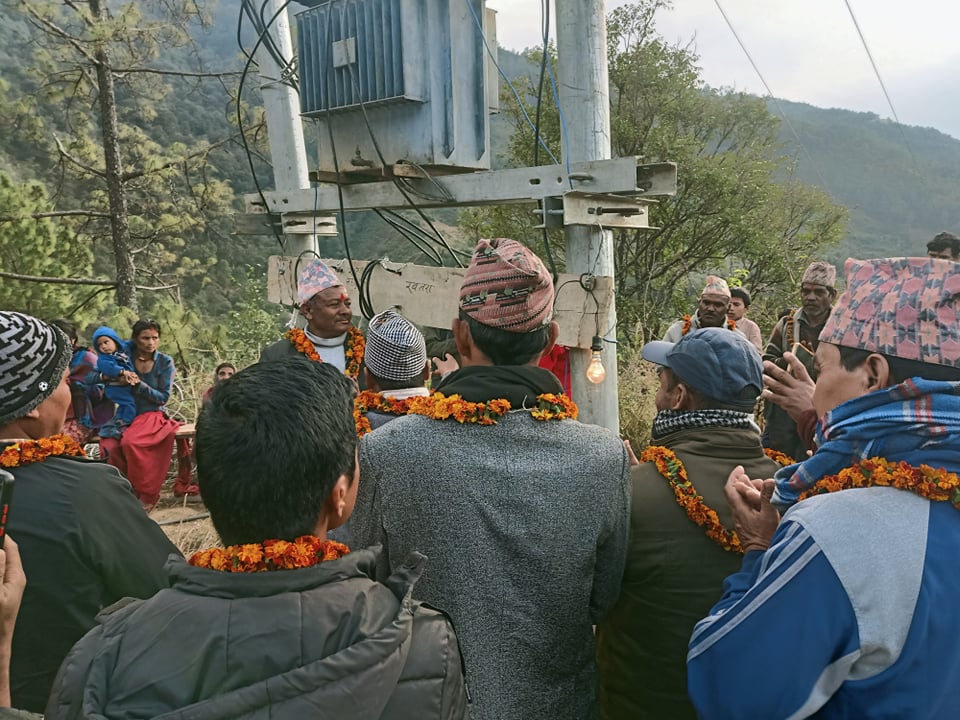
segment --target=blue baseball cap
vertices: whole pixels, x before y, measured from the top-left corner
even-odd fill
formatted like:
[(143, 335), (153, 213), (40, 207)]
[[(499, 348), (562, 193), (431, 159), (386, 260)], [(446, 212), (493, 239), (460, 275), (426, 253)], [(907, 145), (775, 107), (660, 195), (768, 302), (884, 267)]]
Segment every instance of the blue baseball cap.
[(741, 407), (747, 410), (752, 409), (763, 387), (762, 377), (763, 371), (760, 354), (742, 334), (723, 328), (712, 327), (699, 329), (689, 333), (676, 343), (655, 341), (645, 344), (641, 352), (644, 359), (669, 368), (685, 383), (703, 395), (725, 404)]

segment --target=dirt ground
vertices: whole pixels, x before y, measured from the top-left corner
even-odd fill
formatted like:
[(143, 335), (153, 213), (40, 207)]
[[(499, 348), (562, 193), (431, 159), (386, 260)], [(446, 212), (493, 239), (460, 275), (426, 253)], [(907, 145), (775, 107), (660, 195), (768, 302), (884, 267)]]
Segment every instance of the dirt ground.
[(164, 485), (159, 503), (150, 513), (150, 517), (158, 523), (170, 539), (187, 557), (195, 551), (215, 546), (220, 544), (205, 507), (201, 501), (173, 497), (172, 486)]

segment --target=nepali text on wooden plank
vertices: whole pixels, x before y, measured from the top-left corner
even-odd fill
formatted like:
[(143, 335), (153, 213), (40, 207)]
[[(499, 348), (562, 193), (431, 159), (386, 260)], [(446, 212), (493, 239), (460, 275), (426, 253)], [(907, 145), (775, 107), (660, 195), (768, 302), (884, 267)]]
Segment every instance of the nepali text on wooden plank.
[[(370, 283), (370, 299), (375, 312), (379, 312), (395, 306), (411, 321), (422, 326), (449, 329), (457, 313), (459, 290), (465, 270), (460, 268), (435, 267), (384, 261), (372, 271)], [(590, 348), (593, 335), (605, 335), (609, 330), (609, 311), (613, 294), (613, 279), (607, 276), (595, 277), (593, 291), (584, 290), (577, 275), (561, 274), (558, 279), (554, 318), (560, 326), (559, 344), (573, 347)], [(271, 255), (268, 266), (268, 301), (289, 306), (296, 304), (296, 272), (307, 259)], [(359, 292), (346, 259), (323, 259), (340, 277), (352, 299), (355, 313), (359, 311)], [(359, 278), (370, 261), (353, 261), (356, 274)]]

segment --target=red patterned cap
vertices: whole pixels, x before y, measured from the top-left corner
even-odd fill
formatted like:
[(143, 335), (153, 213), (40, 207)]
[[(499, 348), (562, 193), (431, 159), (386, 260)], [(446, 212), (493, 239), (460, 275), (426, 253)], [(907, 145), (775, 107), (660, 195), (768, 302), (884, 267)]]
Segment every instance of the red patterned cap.
[(491, 240), (480, 240), (465, 274), (460, 291), (459, 308), (470, 317), (483, 325), (518, 333), (530, 332), (549, 323), (553, 313), (554, 289), (552, 279), (539, 257), (523, 245), (511, 239), (499, 238)]
[(861, 261), (852, 259), (846, 261), (847, 290), (841, 295), (819, 337), (819, 341), (931, 364), (960, 367), (960, 324), (957, 319), (960, 308), (960, 264), (948, 260), (921, 258), (892, 258)]

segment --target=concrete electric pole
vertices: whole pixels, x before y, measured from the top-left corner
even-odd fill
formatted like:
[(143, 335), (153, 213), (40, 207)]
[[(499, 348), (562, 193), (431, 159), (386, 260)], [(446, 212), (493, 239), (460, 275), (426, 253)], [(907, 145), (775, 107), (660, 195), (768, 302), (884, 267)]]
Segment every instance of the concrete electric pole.
[[(565, 117), (569, 148), (564, 145), (565, 163), (610, 159), (611, 155), (609, 86), (604, 0), (556, 0), (559, 101)], [(574, 400), (580, 407), (580, 421), (601, 425), (619, 434), (618, 390), (616, 344), (603, 342), (602, 361), (606, 371), (606, 378), (599, 385), (586, 381), (586, 371), (590, 361), (590, 351), (573, 348), (571, 355)], [(614, 276), (614, 250), (611, 232), (598, 226), (566, 225), (565, 230), (567, 272), (574, 275), (585, 273)], [(610, 318), (597, 335), (615, 338), (616, 318), (615, 305), (611, 303)]]
[[(276, 18), (269, 26), (269, 33), (279, 54), (289, 64), (286, 68), (281, 68), (263, 43), (257, 51), (256, 60), (259, 68), (260, 86), (268, 131), (268, 139), (273, 168), (276, 190), (280, 192), (310, 188), (307, 159), (297, 91), (283, 79), (282, 75), (294, 57), (288, 15), (283, 0), (266, 0), (262, 13), (265, 18)], [(286, 254), (296, 256), (304, 252), (317, 252), (317, 235), (298, 233), (286, 235)]]

